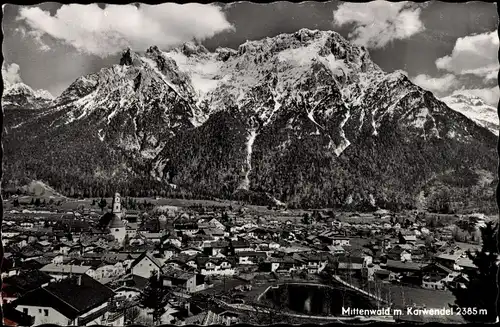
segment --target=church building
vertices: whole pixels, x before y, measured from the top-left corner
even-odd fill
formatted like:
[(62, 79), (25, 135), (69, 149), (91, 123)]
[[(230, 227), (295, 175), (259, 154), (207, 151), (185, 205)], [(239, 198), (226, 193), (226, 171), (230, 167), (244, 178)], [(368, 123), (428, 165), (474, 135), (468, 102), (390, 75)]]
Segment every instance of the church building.
[(106, 227), (110, 229), (110, 234), (114, 236), (115, 240), (120, 243), (125, 239), (126, 231), (126, 227), (122, 219), (124, 216), (124, 211), (122, 211), (120, 193), (115, 193), (112, 203), (112, 211), (107, 213), (102, 216), (99, 223), (101, 227)]

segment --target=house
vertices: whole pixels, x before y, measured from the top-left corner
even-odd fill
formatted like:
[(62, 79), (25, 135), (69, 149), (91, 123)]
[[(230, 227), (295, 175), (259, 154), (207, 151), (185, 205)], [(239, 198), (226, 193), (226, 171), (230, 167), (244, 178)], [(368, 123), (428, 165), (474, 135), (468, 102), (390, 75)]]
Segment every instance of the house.
[(235, 275), (235, 266), (233, 260), (225, 258), (209, 258), (200, 256), (196, 258), (197, 260), (198, 268), (202, 275), (208, 276), (213, 275)]
[(202, 326), (213, 325), (217, 325), (224, 326), (229, 325), (233, 322), (234, 324), (234, 317), (228, 317), (219, 313), (215, 313), (213, 309), (211, 310), (205, 310), (199, 313), (184, 319), (178, 324), (182, 326), (189, 325), (198, 325)]
[(35, 269), (31, 270), (24, 270), (15, 275), (7, 277), (3, 279), (2, 288), (2, 297), (3, 303), (7, 303), (11, 302), (15, 300), (26, 293), (49, 283), (53, 278), (47, 274), (38, 270)]
[(465, 257), (461, 257), (456, 261), (456, 265), (457, 265), (459, 269), (456, 270), (458, 270), (465, 273), (471, 272), (475, 272), (478, 268), (477, 267), (470, 258)]
[(93, 276), (95, 272), (91, 266), (76, 265), (70, 264), (64, 265), (66, 264), (59, 265), (50, 263), (40, 268), (40, 271), (45, 273), (56, 279), (63, 279), (72, 275), (82, 275)]
[(205, 275), (193, 273), (173, 268), (164, 268), (162, 272), (163, 280), (163, 286), (174, 287), (184, 292), (190, 293), (194, 293), (205, 289), (207, 286), (205, 282)]
[(152, 242), (150, 243), (158, 244), (160, 243), (163, 236), (163, 234), (161, 233), (140, 232), (139, 232), (138, 234), (147, 242)]
[(179, 256), (172, 258), (166, 261), (165, 266), (172, 267), (176, 269), (188, 269), (189, 266), (187, 265), (186, 261), (190, 260), (190, 258), (196, 258), (196, 256), (190, 257), (192, 256), (186, 255), (179, 255)]
[(262, 239), (265, 239), (271, 237), (272, 233), (271, 231), (265, 228), (259, 227), (253, 227), (249, 229), (246, 234), (250, 237)]
[(416, 244), (417, 240), (417, 236), (414, 234), (409, 234), (401, 232), (399, 234), (399, 243), (402, 244)]
[(335, 255), (340, 255), (345, 254), (345, 251), (343, 247), (339, 245), (336, 246), (332, 245), (328, 245), (327, 248), (329, 252)]
[(201, 229), (199, 232), (212, 238), (216, 241), (223, 239), (226, 235), (226, 231), (225, 233), (223, 229), (220, 229), (212, 227), (213, 228)]
[(71, 244), (59, 243), (61, 244), (57, 244), (54, 248), (54, 250), (63, 255), (67, 255), (69, 254), (72, 247), (72, 245)]
[(460, 268), (457, 264), (458, 260), (462, 257), (460, 253), (455, 253), (451, 254), (447, 253), (443, 253), (435, 257), (437, 262), (450, 269), (458, 271), (460, 270)]
[(334, 266), (336, 270), (347, 272), (360, 272), (363, 267), (365, 260), (363, 257), (357, 256), (353, 256), (341, 255), (343, 256), (339, 256), (334, 259)]
[(27, 315), (22, 312), (17, 310), (10, 304), (5, 304), (5, 302), (2, 306), (3, 318), (3, 326), (11, 327), (24, 326), (32, 326), (34, 323), (34, 317)]
[(374, 278), (378, 279), (379, 280), (388, 280), (391, 273), (391, 272), (385, 269), (375, 269), (374, 272)]
[(256, 251), (241, 251), (236, 254), (236, 256), (238, 259), (238, 263), (241, 265), (252, 265), (257, 264), (260, 262), (258, 261), (263, 261), (267, 258), (267, 254), (266, 252)]
[(400, 254), (400, 261), (403, 262), (407, 262), (412, 261), (412, 255), (409, 251), (405, 250), (403, 250)]
[(190, 236), (192, 236), (198, 232), (199, 230), (198, 224), (194, 222), (182, 222), (178, 223), (174, 223), (174, 230), (183, 234)]
[(127, 223), (125, 227), (126, 227), (126, 236), (127, 234), (129, 238), (132, 238), (136, 236), (137, 235), (138, 225), (137, 223), (133, 223), (129, 222), (130, 223)]
[(103, 283), (119, 276), (125, 275), (126, 271), (126, 267), (123, 263), (119, 262), (112, 264), (102, 261), (98, 268), (96, 269), (95, 270), (94, 278), (99, 281)]
[(469, 283), (469, 279), (468, 276), (462, 273), (459, 273), (455, 276), (454, 276), (452, 280), (447, 282), (447, 285), (451, 288), (461, 288), (465, 289)]
[(337, 246), (350, 246), (350, 239), (347, 237), (337, 236), (333, 236), (332, 238), (331, 236), (332, 241), (332, 245)]
[(443, 228), (441, 230), (440, 228), (439, 235), (440, 239), (445, 241), (452, 240), (453, 240), (453, 231), (451, 229)]
[(154, 257), (153, 253), (149, 252), (143, 252), (131, 265), (130, 270), (133, 275), (140, 276), (144, 278), (149, 278), (154, 270), (159, 273), (163, 265), (158, 259)]
[(234, 255), (235, 254), (239, 252), (246, 252), (254, 250), (249, 242), (243, 239), (240, 239), (238, 240), (231, 241), (230, 246), (231, 251)]
[(45, 252), (49, 251), (52, 247), (52, 243), (47, 241), (40, 241), (33, 244), (33, 247), (43, 252)]
[(424, 275), (422, 279), (422, 287), (428, 289), (441, 290), (445, 289), (447, 283), (453, 281), (455, 274), (452, 270), (438, 263), (432, 263), (422, 268), (422, 272)]
[(129, 274), (118, 279), (110, 283), (109, 286), (115, 291), (115, 300), (134, 300), (139, 296), (146, 286), (148, 282), (148, 279), (140, 276)]
[(52, 283), (29, 292), (12, 303), (17, 309), (27, 315), (34, 316), (34, 325), (45, 324), (53, 324), (71, 326), (85, 326), (99, 324), (103, 324), (104, 320), (108, 325), (117, 326), (124, 325), (123, 315), (117, 315), (115, 320), (111, 322), (107, 320), (110, 309), (109, 303), (115, 294), (112, 290), (86, 275), (80, 275), (80, 276), (68, 278)]
[(220, 230), (224, 230), (225, 229), (225, 225), (223, 224), (215, 218), (213, 218), (208, 222), (209, 226)]
[(445, 285), (444, 278), (441, 276), (437, 274), (428, 274), (423, 277), (422, 282), (422, 287), (426, 289), (439, 290), (443, 290), (445, 289)]
[(168, 236), (165, 240), (164, 238), (163, 244), (171, 244), (179, 248), (183, 245), (182, 244), (181, 239), (175, 236), (171, 235), (172, 236)]
[(270, 263), (268, 271), (272, 272), (283, 273), (291, 273), (291, 272), (296, 270), (296, 261), (293, 257), (287, 256), (283, 256), (285, 257), (277, 258), (271, 258), (268, 262)]
[(179, 254), (190, 256), (193, 256), (201, 254), (204, 252), (202, 250), (194, 247), (188, 247), (186, 248), (181, 250)]
[(307, 255), (302, 255), (306, 264), (306, 268), (309, 274), (316, 274), (322, 272), (325, 268), (328, 262), (328, 258), (324, 255), (318, 254), (305, 254)]
[(423, 260), (425, 258), (426, 252), (423, 247), (419, 247), (417, 248), (412, 250), (411, 252), (411, 256), (412, 260), (419, 261)]
[(409, 272), (416, 273), (416, 272), (420, 273), (424, 265), (422, 264), (416, 263), (409, 261), (404, 262), (395, 260), (387, 260), (385, 267), (388, 270), (395, 272)]
[(170, 243), (165, 243), (161, 246), (161, 250), (160, 251), (163, 255), (166, 261), (167, 260), (168, 260), (175, 256), (179, 255), (180, 254), (182, 250), (178, 247)]
[(229, 246), (229, 243), (226, 241), (215, 241), (217, 242), (213, 242), (204, 245), (203, 252), (204, 254), (212, 256), (216, 256), (219, 254), (227, 254)]

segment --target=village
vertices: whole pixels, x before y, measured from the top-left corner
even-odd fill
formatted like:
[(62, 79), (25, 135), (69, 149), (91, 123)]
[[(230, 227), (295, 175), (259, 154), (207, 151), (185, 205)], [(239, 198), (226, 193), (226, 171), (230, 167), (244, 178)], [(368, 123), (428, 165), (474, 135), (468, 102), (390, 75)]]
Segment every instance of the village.
[[(286, 321), (291, 323), (340, 321), (344, 319), (366, 319), (370, 317), (346, 317), (330, 309), (320, 312), (311, 306), (289, 302), (311, 300), (286, 297), (278, 305), (267, 293), (281, 285), (290, 284), (323, 285), (346, 290), (391, 307), (449, 307), (455, 300), (448, 289), (449, 285), (464, 285), (468, 273), (477, 269), (466, 253), (481, 248), (481, 234), (479, 228), (492, 218), (480, 214), (458, 215), (442, 215), (416, 211), (396, 213), (381, 209), (371, 213), (349, 213), (330, 210), (289, 210), (283, 207), (270, 207), (259, 210), (242, 204), (226, 203), (217, 206), (194, 203), (185, 206), (161, 205), (140, 199), (122, 198), (117, 192), (112, 200), (94, 199), (81, 204), (75, 200), (71, 210), (52, 200), (10, 198), (4, 201), (5, 207), (2, 238), (4, 249), (2, 298), (6, 326), (34, 326), (46, 323), (73, 326), (103, 325), (108, 326), (173, 324), (177, 325), (255, 323), (268, 324)], [(169, 295), (159, 304), (151, 304), (150, 297), (158, 293)]]

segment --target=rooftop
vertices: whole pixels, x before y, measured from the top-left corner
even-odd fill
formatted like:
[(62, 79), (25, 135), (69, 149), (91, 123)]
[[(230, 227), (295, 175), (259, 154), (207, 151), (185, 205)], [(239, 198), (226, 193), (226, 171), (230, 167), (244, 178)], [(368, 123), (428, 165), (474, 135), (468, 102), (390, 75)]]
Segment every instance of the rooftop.
[(85, 274), (88, 270), (92, 268), (91, 266), (68, 265), (49, 264), (46, 265), (39, 270), (41, 271), (49, 274), (52, 273), (81, 274)]
[(53, 308), (65, 316), (70, 319), (74, 319), (83, 314), (110, 300), (114, 295), (113, 291), (87, 275), (82, 275), (74, 278), (69, 278), (50, 284), (45, 287), (36, 289), (26, 294), (20, 298), (14, 301), (15, 305), (25, 305), (43, 307), (49, 307)]

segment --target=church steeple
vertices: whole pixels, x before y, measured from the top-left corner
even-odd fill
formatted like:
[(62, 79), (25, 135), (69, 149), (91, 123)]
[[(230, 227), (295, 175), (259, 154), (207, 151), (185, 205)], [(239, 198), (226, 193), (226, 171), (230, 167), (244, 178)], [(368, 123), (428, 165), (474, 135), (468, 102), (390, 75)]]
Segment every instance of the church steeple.
[(112, 203), (112, 213), (115, 214), (121, 214), (121, 202), (120, 195), (119, 193), (115, 193)]
[(115, 193), (112, 202), (112, 213), (110, 214), (112, 218), (108, 226), (112, 235), (114, 236), (115, 240), (121, 243), (125, 237), (126, 233), (126, 228), (122, 220), (124, 213), (121, 206), (121, 199), (119, 193)]

